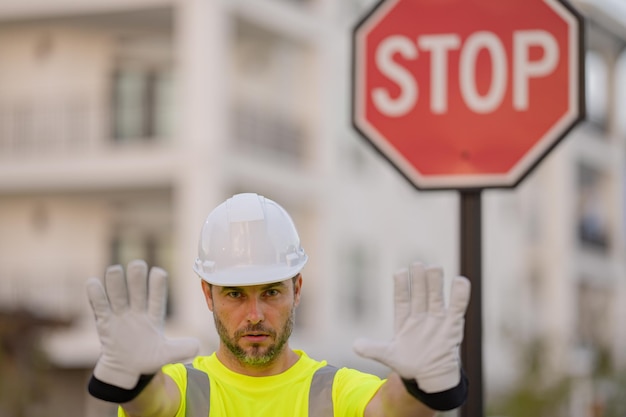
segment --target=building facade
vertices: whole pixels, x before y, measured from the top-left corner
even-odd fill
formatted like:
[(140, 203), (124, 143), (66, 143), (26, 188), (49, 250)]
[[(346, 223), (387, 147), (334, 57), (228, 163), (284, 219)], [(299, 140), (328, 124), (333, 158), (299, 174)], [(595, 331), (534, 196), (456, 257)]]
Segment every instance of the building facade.
[[(443, 265), (449, 277), (458, 273), (458, 197), (454, 191), (418, 192), (359, 138), (349, 125), (350, 31), (374, 1), (291, 0), (119, 0), (99, 1), (75, 0), (3, 0), (0, 4), (0, 309), (9, 313), (23, 311), (65, 322), (64, 326), (44, 329), (40, 337), (50, 365), (42, 375), (41, 395), (23, 412), (32, 416), (45, 409), (48, 415), (100, 417), (115, 415), (114, 407), (90, 398), (84, 387), (100, 350), (84, 290), (86, 277), (102, 275), (107, 265), (141, 258), (170, 271), (170, 295), (167, 328), (168, 335), (195, 335), (201, 340), (203, 353), (211, 352), (218, 342), (193, 269), (200, 227), (211, 208), (235, 192), (254, 191), (280, 202), (293, 215), (310, 260), (304, 272), (304, 294), (292, 344), (315, 357), (385, 375), (385, 368), (352, 354), (351, 343), (358, 336), (389, 338), (392, 319), (392, 272), (414, 260)], [(622, 110), (624, 70), (622, 57), (626, 26), (594, 1), (576, 2), (588, 20), (588, 122), (576, 129), (517, 189), (484, 191), (484, 351), (486, 396), (491, 404), (513, 389), (528, 368), (527, 355), (539, 343), (546, 381), (564, 376), (576, 378), (577, 402), (571, 408), (584, 409), (598, 400), (593, 375), (600, 357), (608, 356), (615, 369), (626, 368), (626, 333), (619, 328), (626, 294), (626, 267), (624, 205), (625, 144)]]

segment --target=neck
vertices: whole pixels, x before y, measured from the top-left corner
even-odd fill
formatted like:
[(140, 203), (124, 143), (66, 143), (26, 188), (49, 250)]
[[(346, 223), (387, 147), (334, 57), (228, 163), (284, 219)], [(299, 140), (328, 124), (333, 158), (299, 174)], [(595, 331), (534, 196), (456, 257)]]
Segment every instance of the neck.
[(277, 375), (287, 370), (296, 363), (299, 357), (288, 345), (285, 345), (281, 352), (271, 361), (262, 365), (253, 365), (245, 363), (234, 355), (227, 347), (220, 343), (216, 355), (222, 364), (232, 371), (245, 375), (257, 377)]

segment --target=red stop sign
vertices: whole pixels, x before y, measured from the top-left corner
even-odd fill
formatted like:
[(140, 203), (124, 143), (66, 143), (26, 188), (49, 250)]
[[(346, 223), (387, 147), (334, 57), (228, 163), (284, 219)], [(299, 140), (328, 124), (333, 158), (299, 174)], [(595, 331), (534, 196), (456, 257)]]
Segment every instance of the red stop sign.
[(583, 42), (583, 21), (573, 8), (562, 0), (383, 0), (355, 27), (353, 37), (353, 126), (365, 137), (406, 177), (419, 189), (473, 189), (514, 186), (584, 117)]

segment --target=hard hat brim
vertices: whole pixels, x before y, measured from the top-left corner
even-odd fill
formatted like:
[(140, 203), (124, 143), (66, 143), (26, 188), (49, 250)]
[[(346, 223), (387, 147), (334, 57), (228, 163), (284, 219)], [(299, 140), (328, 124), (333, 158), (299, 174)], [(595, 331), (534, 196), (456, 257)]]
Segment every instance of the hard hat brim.
[(307, 261), (306, 254), (297, 265), (291, 266), (277, 266), (273, 265), (263, 266), (244, 266), (229, 268), (220, 272), (207, 273), (201, 270), (196, 265), (192, 268), (200, 278), (213, 285), (230, 287), (235, 286), (246, 286), (259, 285), (280, 282), (295, 277), (303, 268)]

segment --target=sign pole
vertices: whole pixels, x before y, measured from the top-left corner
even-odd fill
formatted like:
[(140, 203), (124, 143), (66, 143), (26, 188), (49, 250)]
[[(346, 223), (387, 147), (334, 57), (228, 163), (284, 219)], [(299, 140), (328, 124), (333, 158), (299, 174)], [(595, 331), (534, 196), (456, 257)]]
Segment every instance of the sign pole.
[(461, 409), (461, 417), (484, 417), (483, 399), (483, 374), (482, 339), (482, 287), (481, 283), (482, 269), (482, 231), (481, 190), (465, 190), (460, 192), (460, 274), (468, 278), (471, 282), (471, 298), (466, 315), (466, 319), (464, 331), (464, 341), (461, 347), (461, 355), (463, 366), (470, 382), (468, 399)]

